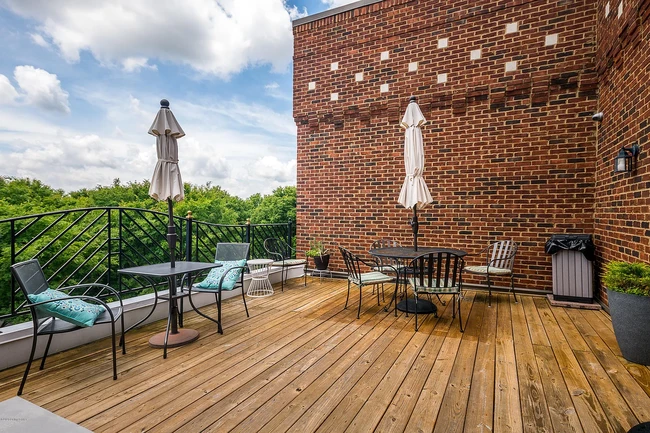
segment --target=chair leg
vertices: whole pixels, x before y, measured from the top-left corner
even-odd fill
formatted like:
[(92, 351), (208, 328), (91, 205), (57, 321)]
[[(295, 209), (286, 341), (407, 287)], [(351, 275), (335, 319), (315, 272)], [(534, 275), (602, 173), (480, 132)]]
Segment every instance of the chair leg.
[(357, 318), (358, 320), (360, 317), (360, 313), (362, 298), (362, 285), (359, 286), (360, 293), (359, 302)]
[(487, 274), (486, 277), (487, 277), (488, 293), (488, 306), (491, 307), (491, 282), (489, 274)]
[(223, 335), (222, 323), (221, 312), (221, 291), (219, 288), (215, 295), (217, 306), (218, 313), (217, 316), (218, 333)]
[(18, 396), (22, 395), (23, 389), (33, 360), (37, 343), (37, 334), (35, 331), (33, 337), (33, 342), (31, 351), (29, 359), (18, 391), (17, 394)]
[[(305, 264), (303, 269), (304, 281), (304, 285), (306, 288), (307, 282), (307, 264)], [(321, 273), (321, 277), (322, 279), (322, 275)]]
[[(376, 289), (377, 301), (379, 307), (380, 305), (380, 298), (379, 287), (374, 285), (373, 286), (372, 285), (373, 289), (376, 287), (377, 291)], [(381, 286), (382, 288), (382, 292), (383, 290), (383, 282)], [(374, 294), (374, 290), (373, 291)]]
[(122, 311), (121, 318), (121, 332), (120, 345), (122, 349), (123, 354), (126, 354), (125, 341), (125, 334), (124, 315), (124, 311)]
[(515, 303), (518, 303), (515, 290), (514, 287), (514, 274), (511, 274), (511, 289), (514, 297)]
[(465, 332), (464, 331), (462, 323), (461, 306), (461, 293), (459, 290), (458, 297), (458, 311), (460, 330), (461, 332)]
[(40, 366), (40, 370), (43, 370), (45, 365), (45, 363), (49, 350), (53, 335), (54, 334), (50, 334), (46, 346), (43, 357), (42, 358)]
[(112, 348), (113, 370), (113, 380), (117, 380), (117, 373), (116, 352), (116, 343), (115, 326), (115, 322), (111, 322), (112, 340)]
[(417, 309), (417, 305), (418, 297), (417, 292), (414, 291), (415, 306), (414, 310), (415, 310), (415, 330), (417, 333), (418, 329), (418, 320)]
[(347, 309), (349, 299), (350, 291), (350, 282), (348, 279), (348, 288), (346, 300), (345, 304), (344, 309)]
[(281, 269), (281, 290), (283, 293), (284, 282), (285, 268), (287, 268), (283, 265)]
[(245, 308), (246, 313), (247, 317), (250, 317), (249, 314), (247, 307), (244, 291), (243, 284), (241, 289), (242, 293), (242, 297)]

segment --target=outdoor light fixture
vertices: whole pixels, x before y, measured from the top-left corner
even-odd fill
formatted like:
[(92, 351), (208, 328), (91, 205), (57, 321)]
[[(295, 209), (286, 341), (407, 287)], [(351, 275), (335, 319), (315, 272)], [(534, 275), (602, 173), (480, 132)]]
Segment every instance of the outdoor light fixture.
[(640, 150), (638, 145), (635, 144), (630, 147), (622, 147), (618, 154), (614, 160), (614, 170), (616, 173), (627, 172), (631, 172), (634, 168)]

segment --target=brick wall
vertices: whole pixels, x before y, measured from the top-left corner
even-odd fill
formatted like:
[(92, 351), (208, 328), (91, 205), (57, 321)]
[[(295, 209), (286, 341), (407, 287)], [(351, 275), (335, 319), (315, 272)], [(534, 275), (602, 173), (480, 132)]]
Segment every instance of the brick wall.
[[(599, 126), (596, 153), (596, 174), (595, 231), (600, 261), (622, 260), (650, 262), (650, 173), (648, 157), (650, 130), (650, 0), (622, 2), (623, 8), (619, 10), (620, 2), (608, 2), (600, 0), (598, 4), (597, 17), (598, 28), (596, 66), (600, 83), (598, 109), (604, 113), (604, 119)], [(627, 147), (637, 143), (641, 149), (636, 170), (632, 173), (618, 174), (613, 173), (613, 159), (623, 145)], [(609, 14), (605, 14), (609, 3)]]
[[(596, 70), (596, 16), (602, 5), (587, 1), (454, 1), (449, 7), (438, 1), (387, 0), (294, 27), (294, 115), (298, 128), (298, 247), (306, 248), (310, 239), (320, 239), (330, 246), (339, 244), (358, 252), (366, 251), (373, 240), (388, 236), (410, 245), (412, 237), (408, 221), (412, 213), (396, 202), (404, 178), (403, 132), (398, 125), (411, 95), (416, 95), (428, 123), (423, 129), (426, 159), (425, 178), (435, 202), (420, 213), (420, 244), (452, 246), (476, 253), (491, 240), (510, 237), (520, 243), (517, 287), (551, 290), (551, 257), (544, 254), (544, 243), (552, 233), (595, 233), (596, 191), (614, 192), (620, 183), (597, 185), (597, 174), (608, 169), (615, 145), (604, 146), (590, 115), (598, 110), (598, 77)], [(596, 213), (599, 243), (607, 230), (602, 219), (610, 220), (610, 211)], [(340, 270), (343, 265), (337, 251), (330, 266)], [(619, 129), (611, 131), (610, 137), (619, 135)], [(625, 246), (631, 249), (631, 235)]]

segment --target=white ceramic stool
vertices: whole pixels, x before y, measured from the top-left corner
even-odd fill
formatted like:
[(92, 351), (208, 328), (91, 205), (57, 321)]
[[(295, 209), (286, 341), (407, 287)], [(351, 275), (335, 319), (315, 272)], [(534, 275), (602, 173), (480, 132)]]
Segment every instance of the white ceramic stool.
[(247, 264), (250, 270), (251, 278), (247, 293), (247, 296), (254, 297), (263, 297), (272, 295), (274, 291), (269, 279), (269, 271), (273, 260), (269, 259), (255, 259), (247, 261)]

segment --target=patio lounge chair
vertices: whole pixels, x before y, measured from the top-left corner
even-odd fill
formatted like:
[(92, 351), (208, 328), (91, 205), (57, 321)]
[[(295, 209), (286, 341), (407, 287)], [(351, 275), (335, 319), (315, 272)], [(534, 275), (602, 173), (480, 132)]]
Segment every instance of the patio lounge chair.
[[(65, 333), (100, 324), (111, 324), (113, 371), (113, 379), (117, 380), (115, 323), (120, 319), (122, 333), (120, 341), (123, 354), (126, 354), (124, 335), (125, 328), (122, 301), (118, 292), (109, 286), (98, 283), (82, 284), (51, 290), (38, 260), (33, 259), (11, 265), (11, 271), (19, 286), (26, 300), (21, 307), (29, 307), (33, 322), (33, 338), (30, 356), (17, 394), (21, 395), (34, 357), (38, 337), (42, 335), (49, 335), (46, 347), (41, 361), (40, 370), (44, 368), (51, 342), (54, 334)], [(119, 301), (119, 306), (109, 307), (100, 297), (111, 296)]]
[[(250, 247), (250, 243), (218, 243), (216, 248), (215, 257), (215, 263), (220, 262), (222, 266), (211, 270), (205, 279), (199, 283), (193, 285), (188, 289), (189, 301), (193, 309), (200, 315), (216, 323), (218, 327), (218, 333), (223, 334), (221, 314), (222, 291), (226, 290), (228, 291), (240, 288), (242, 293), (242, 297), (247, 317), (250, 317), (248, 312), (244, 290), (244, 270), (247, 268), (246, 263)], [(206, 314), (195, 305), (192, 299), (192, 293), (214, 293), (217, 307), (217, 320)]]
[[(357, 285), (360, 291), (358, 312), (356, 317), (360, 319), (360, 313), (363, 287), (371, 285), (373, 286), (381, 284), (395, 282), (397, 277), (390, 276), (378, 271), (365, 272), (361, 272), (361, 267), (366, 266), (372, 269), (379, 266), (379, 262), (375, 260), (370, 261), (364, 260), (342, 247), (339, 247), (347, 269), (348, 275), (348, 290), (344, 309), (346, 309), (348, 304), (350, 292), (351, 283)], [(377, 289), (377, 300), (379, 306), (379, 292)], [(397, 274), (397, 270), (393, 269), (393, 273)]]
[(511, 290), (514, 296), (515, 303), (517, 300), (514, 288), (514, 275), (513, 270), (515, 259), (518, 249), (518, 245), (513, 241), (507, 240), (493, 242), (475, 255), (483, 255), (485, 252), (485, 258), (484, 265), (469, 266), (465, 267), (465, 272), (478, 275), (483, 275), (487, 278), (488, 292), (488, 306), (491, 306), (491, 277), (510, 276), (511, 284)]
[(295, 249), (289, 245), (284, 240), (277, 238), (267, 238), (264, 242), (264, 247), (269, 257), (275, 261), (271, 265), (281, 267), (281, 290), (283, 290), (285, 280), (288, 275), (288, 269), (289, 267), (302, 265), (304, 274), (304, 284), (306, 287), (307, 267), (306, 253), (304, 259), (296, 257), (298, 252), (305, 253)]
[(418, 323), (417, 304), (419, 296), (423, 294), (440, 296), (438, 295), (451, 294), (453, 299), (452, 312), (452, 317), (456, 318), (456, 300), (458, 304), (458, 310), (460, 331), (463, 332), (461, 309), (462, 274), (464, 266), (464, 261), (462, 257), (450, 252), (440, 252), (423, 254), (417, 257), (411, 262), (410, 267), (414, 273), (407, 278), (413, 290), (415, 298), (415, 330), (418, 331)]

